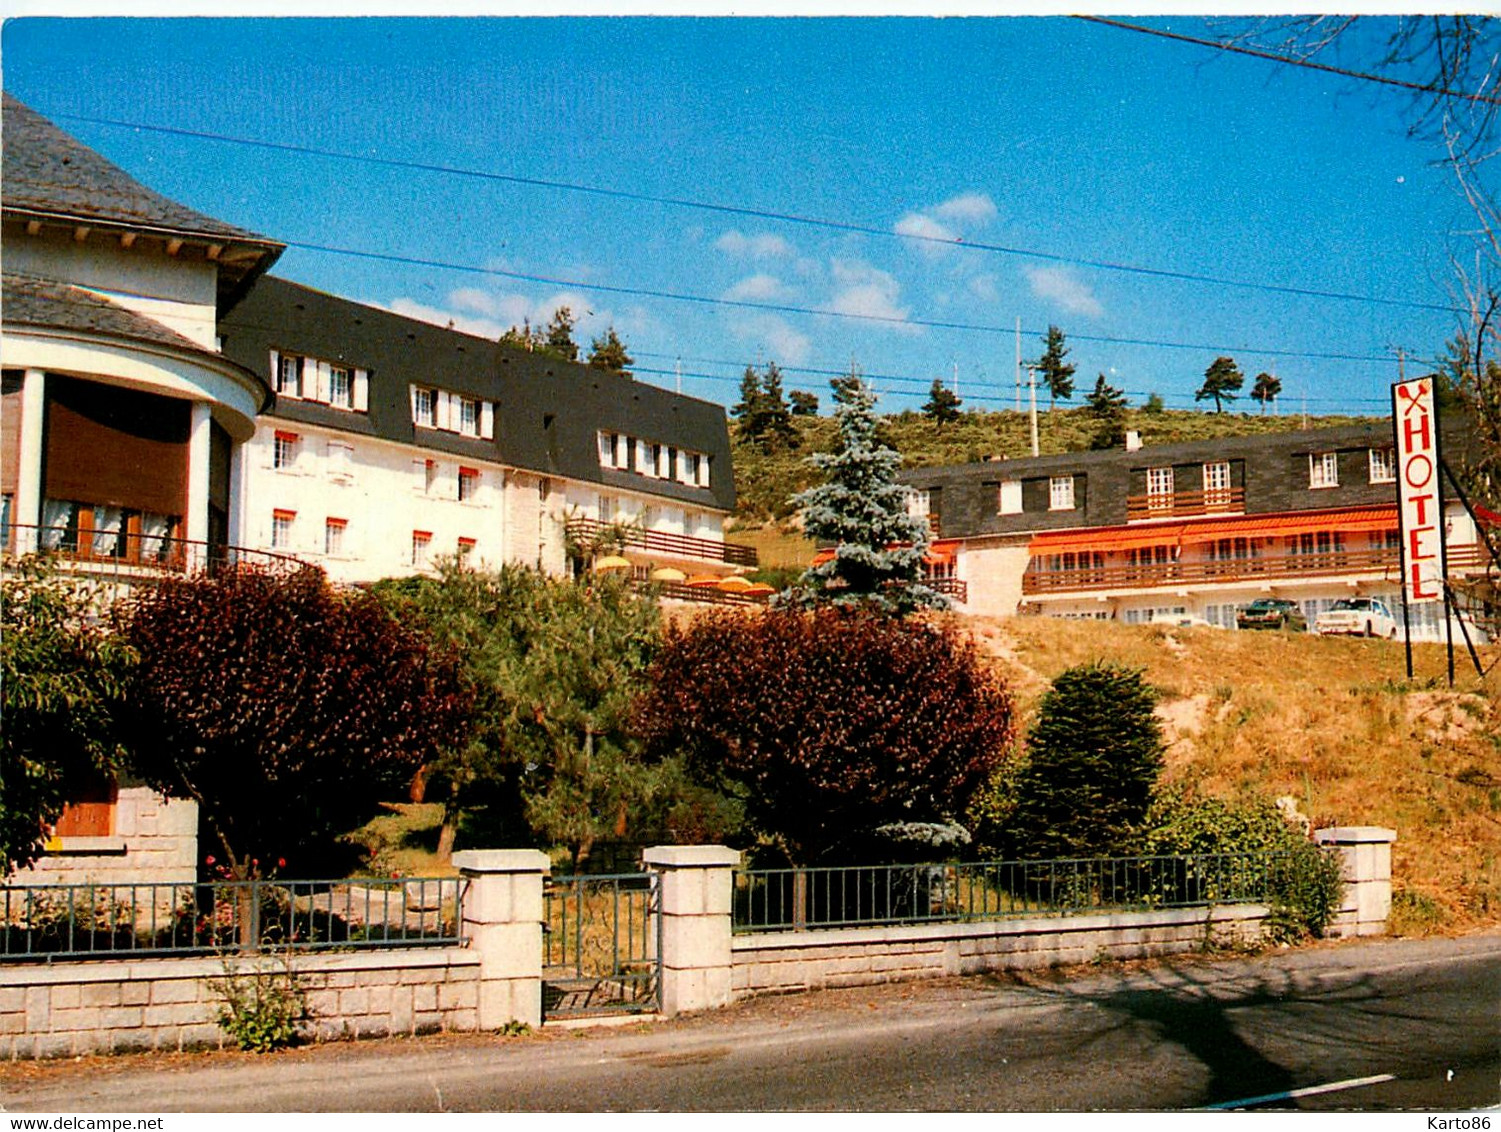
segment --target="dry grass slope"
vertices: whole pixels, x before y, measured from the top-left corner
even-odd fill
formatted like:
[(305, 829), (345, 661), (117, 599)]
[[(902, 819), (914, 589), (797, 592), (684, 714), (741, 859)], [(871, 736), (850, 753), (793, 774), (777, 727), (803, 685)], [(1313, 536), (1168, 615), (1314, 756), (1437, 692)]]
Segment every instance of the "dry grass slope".
[(1399, 931), (1460, 930), (1501, 920), (1501, 715), (1497, 708), (1501, 670), (1480, 682), (1461, 651), (1455, 690), (1447, 690), (1443, 646), (1415, 645), (1415, 681), (1406, 681), (1402, 646), (1380, 641), (1325, 639), (1304, 634), (1248, 633), (1021, 618), (968, 623), (982, 644), (1007, 669), (1025, 711), (1030, 713), (1049, 679), (1073, 665), (1104, 657), (1141, 668), (1164, 695), (1160, 710), (1170, 742), (1167, 777), (1216, 796), (1291, 796), (1315, 824), (1384, 825), (1399, 831), (1394, 853), (1394, 927)]

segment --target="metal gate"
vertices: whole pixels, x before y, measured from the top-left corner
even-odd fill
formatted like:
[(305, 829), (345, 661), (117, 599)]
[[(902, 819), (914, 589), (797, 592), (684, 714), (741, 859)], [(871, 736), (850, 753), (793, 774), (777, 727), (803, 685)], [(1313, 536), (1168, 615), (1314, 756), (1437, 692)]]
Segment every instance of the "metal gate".
[(544, 1020), (610, 1014), (656, 1012), (660, 1004), (661, 917), (658, 913), (659, 877), (654, 872), (550, 877), (544, 888), (544, 958), (542, 1011)]

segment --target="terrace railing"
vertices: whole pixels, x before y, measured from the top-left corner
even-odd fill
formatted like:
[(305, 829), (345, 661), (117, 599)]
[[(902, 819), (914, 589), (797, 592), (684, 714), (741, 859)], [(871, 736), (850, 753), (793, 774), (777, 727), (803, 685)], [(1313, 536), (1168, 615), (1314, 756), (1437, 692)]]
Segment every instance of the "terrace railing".
[(590, 519), (574, 519), (567, 522), (566, 529), (569, 538), (579, 542), (588, 542), (607, 532), (613, 532), (625, 548), (640, 548), (646, 552), (679, 559), (698, 559), (754, 567), (758, 562), (757, 551), (752, 547), (740, 546), (722, 541), (670, 533), (643, 530), (638, 527), (622, 527)]
[(0, 535), (0, 547), (6, 557), (38, 553), (47, 555), (62, 568), (83, 577), (115, 584), (148, 584), (161, 578), (249, 566), (272, 571), (296, 571), (307, 564), (289, 555), (174, 537), (82, 528), (71, 531), (61, 528), (12, 523)]
[(25, 885), (0, 887), (0, 961), (102, 958), (278, 949), (371, 949), (458, 944), (463, 881), (458, 878), (364, 878), (337, 880), (265, 880), (194, 883)]
[(1289, 855), (1246, 853), (996, 862), (753, 870), (737, 874), (734, 907), (735, 932), (831, 929), (918, 923), (981, 921), (1218, 904), (1269, 902), (1302, 865)]
[(1244, 512), (1244, 488), (1214, 488), (1207, 491), (1136, 495), (1127, 497), (1127, 522), (1149, 519), (1198, 516), (1214, 514), (1238, 514)]

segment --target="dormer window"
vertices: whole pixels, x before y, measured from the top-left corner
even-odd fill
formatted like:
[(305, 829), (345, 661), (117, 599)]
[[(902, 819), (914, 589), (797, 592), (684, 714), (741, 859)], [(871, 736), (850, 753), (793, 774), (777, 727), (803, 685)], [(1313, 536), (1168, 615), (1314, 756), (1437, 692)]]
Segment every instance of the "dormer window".
[(352, 370), (344, 367), (332, 366), (330, 370), (329, 404), (334, 407), (349, 409), (354, 407), (353, 395), (354, 375)]
[(272, 351), (272, 370), (276, 392), (280, 396), (321, 403), (339, 409), (363, 413), (368, 411), (369, 371), (351, 366), (327, 362), (312, 357), (280, 353)]
[(276, 393), (280, 396), (301, 397), (301, 358), (283, 355), (279, 360), (277, 371)]
[(431, 428), (436, 427), (436, 391), (428, 389), (414, 387), (412, 391), (412, 406), (414, 423), (419, 426)]
[(494, 439), (494, 402), (467, 397), (454, 393), (415, 385), (410, 387), (411, 411), (414, 425), (486, 440)]

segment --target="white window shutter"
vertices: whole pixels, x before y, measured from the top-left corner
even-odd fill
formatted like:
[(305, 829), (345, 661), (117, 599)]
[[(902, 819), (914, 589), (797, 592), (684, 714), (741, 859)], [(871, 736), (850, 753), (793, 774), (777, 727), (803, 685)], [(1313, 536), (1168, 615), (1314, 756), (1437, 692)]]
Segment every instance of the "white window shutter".
[(612, 439), (609, 433), (601, 431), (597, 434), (599, 461), (602, 467), (613, 467), (614, 457), (614, 448)]
[(450, 430), (451, 394), (441, 391), (437, 393), (436, 418), (436, 427), (442, 430)]
[(279, 390), (280, 376), (280, 355), (278, 351), (272, 349), (270, 356), (271, 385), (273, 390)]
[(369, 403), (369, 374), (367, 370), (361, 369), (355, 369), (353, 380), (353, 409), (358, 412), (367, 412)]
[(637, 438), (635, 463), (637, 473), (649, 476), (653, 473), (650, 464), (650, 452), (648, 444), (643, 440)]
[(418, 394), (418, 389), (414, 384), (409, 387), (409, 396), (411, 412), (411, 417), (414, 423), (418, 420), (417, 408)]
[(482, 439), (489, 440), (494, 440), (494, 403), (486, 400), (480, 403), (481, 416), (480, 421), (480, 434)]
[[(313, 381), (312, 398), (322, 403), (328, 403), (330, 396), (330, 368), (327, 362), (308, 360), (305, 364), (311, 364), (314, 371)], [(305, 385), (307, 380), (305, 373), (304, 378)], [(303, 392), (308, 393), (306, 387)]]
[(710, 487), (710, 460), (708, 456), (701, 456), (699, 461), (698, 470), (698, 486), (706, 488)]
[(628, 468), (630, 439), (622, 434), (615, 434), (615, 440), (614, 463), (617, 468), (624, 470)]

